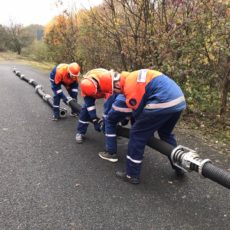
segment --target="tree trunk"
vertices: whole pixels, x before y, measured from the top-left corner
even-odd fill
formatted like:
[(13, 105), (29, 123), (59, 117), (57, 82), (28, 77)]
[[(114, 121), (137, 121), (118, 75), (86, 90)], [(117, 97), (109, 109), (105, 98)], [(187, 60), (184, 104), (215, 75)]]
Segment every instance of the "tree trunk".
[(221, 93), (221, 103), (220, 112), (220, 116), (224, 116), (227, 111), (227, 102), (228, 92), (230, 89), (230, 69), (224, 77), (223, 84), (223, 85)]

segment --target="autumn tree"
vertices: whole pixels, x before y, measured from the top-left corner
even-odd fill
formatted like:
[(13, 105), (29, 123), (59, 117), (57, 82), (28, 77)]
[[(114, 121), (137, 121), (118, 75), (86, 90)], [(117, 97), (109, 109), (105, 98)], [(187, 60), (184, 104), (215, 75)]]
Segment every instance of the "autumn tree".
[(76, 14), (72, 12), (64, 11), (63, 14), (56, 17), (46, 26), (44, 39), (49, 48), (51, 57), (55, 62), (70, 62), (75, 61), (76, 57), (77, 41), (78, 31), (77, 22), (77, 18)]
[[(65, 14), (60, 16), (49, 27), (46, 34), (46, 40), (52, 52), (52, 56), (58, 60), (68, 60), (74, 58), (80, 59), (86, 70), (97, 67), (112, 68), (119, 70), (130, 70), (153, 67), (167, 74), (181, 85), (186, 96), (188, 105), (187, 113), (209, 116), (211, 118), (221, 116), (226, 117), (229, 113), (229, 38), (230, 34), (229, 27), (229, 8), (227, 1), (219, 0), (147, 0), (104, 0), (102, 4), (89, 10), (79, 11), (72, 15)], [(74, 38), (73, 33), (79, 35)]]

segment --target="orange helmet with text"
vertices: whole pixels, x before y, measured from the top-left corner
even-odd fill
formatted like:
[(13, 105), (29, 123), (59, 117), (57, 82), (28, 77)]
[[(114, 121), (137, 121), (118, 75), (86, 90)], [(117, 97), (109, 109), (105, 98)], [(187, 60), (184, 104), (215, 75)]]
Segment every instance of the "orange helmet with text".
[(74, 63), (69, 64), (68, 69), (68, 71), (71, 77), (78, 77), (80, 73), (80, 69), (81, 69), (79, 64), (76, 63), (76, 62), (72, 62)]
[(81, 81), (80, 85), (82, 96), (93, 96), (97, 94), (97, 85), (95, 81), (89, 77), (84, 77)]

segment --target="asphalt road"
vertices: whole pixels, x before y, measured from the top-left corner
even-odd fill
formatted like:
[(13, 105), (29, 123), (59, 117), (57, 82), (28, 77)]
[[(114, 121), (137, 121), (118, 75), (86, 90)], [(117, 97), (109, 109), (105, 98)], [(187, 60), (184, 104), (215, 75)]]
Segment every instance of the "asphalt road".
[[(118, 145), (120, 161), (114, 164), (101, 160), (96, 154), (103, 149), (103, 135), (95, 132), (91, 125), (88, 130), (86, 142), (81, 145), (75, 143), (76, 118), (69, 117), (57, 122), (51, 121), (52, 112), (50, 108), (35, 92), (33, 87), (20, 79), (12, 72), (13, 65), (29, 79), (34, 79), (39, 83), (43, 85), (46, 92), (52, 95), (48, 78), (49, 73), (38, 70), (29, 66), (10, 62), (0, 62), (0, 69), (0, 108), (1, 112), (0, 123), (0, 230), (25, 230), (46, 229), (54, 230), (77, 229), (90, 230), (94, 229), (147, 230), (171, 230), (212, 229), (226, 230), (230, 229), (230, 194), (228, 189), (208, 179), (201, 178), (196, 172), (188, 173), (184, 179), (176, 177), (165, 156), (147, 147), (141, 176), (142, 180), (140, 185), (132, 185), (121, 181), (115, 177), (115, 170), (124, 167), (127, 139), (121, 138)], [(220, 154), (207, 145), (203, 144), (200, 139), (187, 135), (176, 130), (179, 144), (196, 149), (203, 158), (210, 158), (217, 166), (230, 170), (229, 157)]]

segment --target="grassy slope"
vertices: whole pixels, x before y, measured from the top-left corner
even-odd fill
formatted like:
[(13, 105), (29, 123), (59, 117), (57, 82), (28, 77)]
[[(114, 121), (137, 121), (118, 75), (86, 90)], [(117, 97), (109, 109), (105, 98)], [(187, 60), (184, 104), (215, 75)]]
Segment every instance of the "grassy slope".
[(51, 70), (53, 68), (54, 64), (55, 63), (50, 63), (39, 61), (34, 61), (22, 56), (15, 54), (17, 53), (7, 52), (0, 52), (0, 61), (7, 61), (7, 60), (20, 62), (26, 64), (30, 65), (43, 70)]

